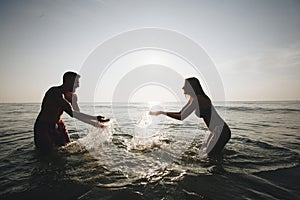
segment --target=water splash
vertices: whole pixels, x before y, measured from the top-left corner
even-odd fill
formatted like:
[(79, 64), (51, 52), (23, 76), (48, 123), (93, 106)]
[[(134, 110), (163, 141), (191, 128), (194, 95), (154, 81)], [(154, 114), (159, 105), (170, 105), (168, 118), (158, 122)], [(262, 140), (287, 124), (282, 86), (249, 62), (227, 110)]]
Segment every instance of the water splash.
[(78, 141), (85, 146), (85, 148), (89, 151), (93, 151), (97, 149), (103, 145), (111, 142), (112, 137), (113, 133), (113, 119), (111, 122), (107, 123), (101, 128), (94, 128), (90, 130), (88, 134), (84, 137), (79, 139)]
[(150, 116), (148, 112), (144, 112), (141, 117), (141, 118), (137, 123), (134, 128), (134, 135), (132, 140), (132, 144), (129, 146), (129, 150), (147, 151), (154, 148), (159, 147), (161, 144), (160, 139), (161, 133), (160, 131), (162, 127), (160, 123), (159, 125), (160, 120), (159, 120), (155, 117)]

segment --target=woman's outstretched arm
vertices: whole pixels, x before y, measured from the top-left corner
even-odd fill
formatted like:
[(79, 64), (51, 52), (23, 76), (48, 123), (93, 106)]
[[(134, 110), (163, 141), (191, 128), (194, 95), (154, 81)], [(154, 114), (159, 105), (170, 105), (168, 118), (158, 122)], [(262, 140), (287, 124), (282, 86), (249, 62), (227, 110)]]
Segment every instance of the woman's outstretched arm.
[(183, 120), (189, 116), (196, 108), (196, 102), (195, 104), (194, 100), (190, 100), (182, 109), (181, 111), (177, 112), (169, 112), (161, 111), (153, 112), (149, 112), (150, 115), (154, 115), (156, 116), (161, 114), (179, 120)]

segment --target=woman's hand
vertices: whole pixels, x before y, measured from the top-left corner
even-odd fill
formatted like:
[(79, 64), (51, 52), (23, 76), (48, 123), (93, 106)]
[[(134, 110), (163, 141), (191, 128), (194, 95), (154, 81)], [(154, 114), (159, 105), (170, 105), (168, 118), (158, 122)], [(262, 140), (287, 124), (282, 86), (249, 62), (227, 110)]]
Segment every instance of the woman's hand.
[(151, 111), (150, 110), (149, 115), (158, 116), (158, 115), (165, 114), (165, 112), (161, 111), (157, 111), (155, 112)]

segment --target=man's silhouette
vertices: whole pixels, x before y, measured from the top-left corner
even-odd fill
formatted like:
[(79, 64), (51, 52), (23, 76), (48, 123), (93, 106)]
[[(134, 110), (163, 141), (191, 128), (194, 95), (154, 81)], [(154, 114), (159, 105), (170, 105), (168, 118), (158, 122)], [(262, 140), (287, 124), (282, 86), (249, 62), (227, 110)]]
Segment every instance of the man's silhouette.
[(40, 112), (36, 120), (34, 127), (34, 140), (36, 147), (40, 150), (44, 152), (48, 152), (55, 146), (63, 146), (70, 142), (70, 138), (68, 132), (64, 123), (61, 118), (64, 111), (70, 116), (75, 118), (79, 120), (97, 127), (101, 127), (101, 124), (98, 122), (106, 122), (110, 119), (105, 119), (101, 116), (92, 116), (81, 112), (77, 103), (77, 96), (74, 92), (79, 86), (79, 81), (80, 75), (74, 72), (66, 72), (63, 76), (63, 84), (59, 86), (51, 87), (46, 93), (43, 99)]

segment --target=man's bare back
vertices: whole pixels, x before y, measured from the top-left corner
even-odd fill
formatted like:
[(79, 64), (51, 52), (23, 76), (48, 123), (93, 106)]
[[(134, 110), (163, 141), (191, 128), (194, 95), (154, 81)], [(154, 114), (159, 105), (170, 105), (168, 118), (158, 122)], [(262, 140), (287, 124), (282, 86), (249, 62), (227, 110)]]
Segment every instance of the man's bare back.
[(48, 90), (45, 95), (42, 104), (40, 114), (38, 115), (38, 119), (44, 121), (49, 122), (56, 123), (60, 120), (64, 110), (69, 115), (73, 118), (73, 113), (71, 103), (65, 99), (64, 96), (61, 86), (57, 86), (59, 87), (53, 87)]
[(79, 86), (79, 80), (80, 76), (76, 73), (72, 72), (66, 72), (63, 77), (63, 84), (60, 86), (51, 87), (45, 94), (41, 107), (41, 110), (36, 120), (34, 127), (34, 141), (37, 148), (45, 152), (49, 152), (53, 146), (63, 146), (70, 142), (70, 138), (68, 132), (64, 123), (61, 118), (64, 111), (70, 116), (75, 118), (83, 122), (87, 123), (96, 127), (102, 127), (101, 123), (109, 121), (109, 119), (106, 119), (102, 116), (92, 116), (81, 112), (77, 103), (77, 97), (74, 92)]

